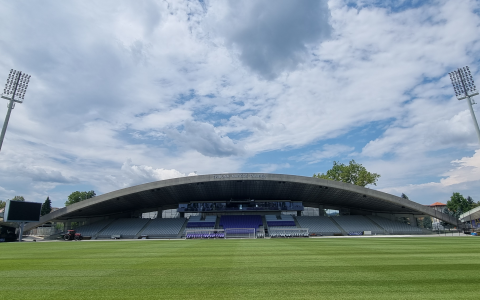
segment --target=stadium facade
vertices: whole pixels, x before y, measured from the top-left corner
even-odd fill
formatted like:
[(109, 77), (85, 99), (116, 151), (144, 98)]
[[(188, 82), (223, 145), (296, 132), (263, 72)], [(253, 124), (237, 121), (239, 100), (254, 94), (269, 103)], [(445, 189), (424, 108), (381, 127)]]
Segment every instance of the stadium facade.
[(476, 207), (466, 212), (459, 216), (460, 221), (465, 224), (465, 227), (468, 228), (472, 229), (477, 232), (480, 231), (480, 207)]
[[(225, 216), (232, 215), (255, 215), (266, 216), (279, 215), (279, 220), (269, 220), (281, 222), (282, 212), (289, 211), (298, 217), (302, 216), (302, 212), (306, 207), (317, 208), (321, 211), (328, 209), (338, 210), (340, 216), (354, 216), (375, 217), (390, 220), (401, 218), (408, 218), (412, 226), (416, 226), (416, 219), (428, 216), (457, 226), (456, 218), (415, 202), (382, 192), (346, 183), (316, 178), (290, 175), (261, 173), (232, 173), (230, 174), (216, 174), (184, 177), (147, 183), (111, 192), (62, 208), (42, 217), (39, 222), (28, 223), (25, 229), (29, 230), (48, 222), (62, 222), (68, 227), (73, 222), (89, 225), (98, 222), (106, 223), (119, 219), (138, 219), (146, 212), (157, 211), (160, 218), (162, 210), (177, 209), (181, 219), (186, 212), (205, 216), (196, 223), (204, 222), (207, 215)], [(219, 223), (210, 224), (218, 228)], [(338, 225), (336, 221), (331, 221)]]

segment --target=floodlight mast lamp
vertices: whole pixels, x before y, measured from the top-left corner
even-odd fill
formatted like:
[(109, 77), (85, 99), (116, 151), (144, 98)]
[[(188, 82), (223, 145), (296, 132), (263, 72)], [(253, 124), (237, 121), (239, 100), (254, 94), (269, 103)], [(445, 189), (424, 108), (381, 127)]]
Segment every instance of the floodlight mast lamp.
[(0, 150), (1, 150), (6, 131), (11, 113), (12, 110), (15, 106), (15, 102), (19, 103), (23, 103), (24, 96), (28, 86), (29, 81), (31, 76), (16, 70), (11, 69), (7, 79), (3, 93), (1, 98), (9, 100), (7, 113), (0, 137)]
[(467, 101), (479, 141), (480, 143), (480, 130), (473, 108), (472, 104), (476, 104), (471, 97), (478, 95), (480, 95), (476, 88), (474, 81), (468, 66), (460, 68), (453, 72), (449, 73), (450, 77), (457, 99), (460, 100), (467, 99)]

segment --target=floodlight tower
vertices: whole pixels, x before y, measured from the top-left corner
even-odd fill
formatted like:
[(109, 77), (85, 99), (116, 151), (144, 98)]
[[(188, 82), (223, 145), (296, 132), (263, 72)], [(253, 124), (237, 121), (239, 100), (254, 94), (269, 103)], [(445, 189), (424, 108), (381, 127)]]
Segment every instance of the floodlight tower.
[(15, 102), (19, 103), (23, 103), (24, 96), (31, 76), (25, 73), (11, 69), (7, 79), (7, 83), (5, 85), (4, 91), (1, 97), (9, 101), (7, 113), (0, 137), (0, 151), (2, 146), (4, 138), (10, 117), (11, 111), (15, 106)]
[(457, 99), (460, 100), (467, 99), (467, 101), (471, 114), (477, 134), (479, 140), (480, 142), (480, 131), (478, 123), (476, 119), (472, 104), (476, 104), (471, 97), (479, 94), (474, 83), (473, 78), (470, 71), (468, 66), (460, 68), (453, 72), (449, 73), (450, 77)]

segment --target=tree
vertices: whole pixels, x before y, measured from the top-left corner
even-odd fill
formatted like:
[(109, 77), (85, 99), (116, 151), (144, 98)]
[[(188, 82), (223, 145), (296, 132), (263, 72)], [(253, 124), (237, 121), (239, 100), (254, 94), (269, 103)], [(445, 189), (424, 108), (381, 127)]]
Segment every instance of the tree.
[(477, 203), (474, 203), (472, 207), (472, 209), (480, 206), (480, 201), (477, 201)]
[[(25, 198), (22, 196), (15, 196), (11, 199), (6, 200), (9, 201), (7, 200), (15, 201), (25, 201)], [(6, 201), (4, 201), (0, 200), (0, 209), (4, 208), (6, 205)]]
[(368, 172), (364, 166), (351, 160), (348, 165), (334, 161), (331, 169), (326, 172), (326, 174), (322, 173), (314, 174), (313, 177), (332, 180), (344, 182), (353, 184), (364, 187), (370, 184), (376, 185), (376, 183), (380, 177), (380, 174), (372, 173)]
[(424, 228), (428, 228), (431, 229), (432, 227), (432, 218), (430, 216), (426, 216), (425, 218), (424, 216), (422, 223), (423, 221), (423, 226)]
[(42, 205), (41, 210), (41, 216), (43, 216), (51, 212), (52, 208), (51, 205), (51, 201), (48, 196), (45, 201)]
[[(451, 211), (446, 207), (444, 207), (442, 212), (445, 214), (449, 215), (453, 215), (453, 212)], [(444, 229), (449, 226), (450, 226), (450, 224), (443, 221), (440, 221), (440, 225), (443, 226)]]
[(475, 204), (474, 200), (471, 198), (473, 197), (467, 196), (466, 200), (467, 202), (470, 206), (474, 206)]
[(454, 192), (449, 201), (447, 201), (447, 207), (449, 211), (453, 213), (455, 216), (460, 212), (465, 212), (470, 210), (473, 206), (473, 198), (472, 200), (470, 196), (471, 202), (464, 198), (460, 193)]
[(401, 196), (401, 198), (403, 198), (407, 200), (409, 200), (409, 198), (406, 194), (402, 193)]
[(460, 206), (459, 206), (456, 211), (454, 215), (456, 218), (459, 218), (464, 212)]
[(475, 203), (474, 199), (472, 197), (468, 196), (467, 197), (466, 199), (467, 201), (470, 205), (470, 209), (472, 209), (480, 206), (480, 201), (479, 201)]
[(72, 193), (68, 196), (68, 200), (65, 203), (66, 206), (91, 198), (96, 196), (95, 192), (92, 189), (91, 191), (87, 191), (79, 192), (81, 191), (76, 191)]

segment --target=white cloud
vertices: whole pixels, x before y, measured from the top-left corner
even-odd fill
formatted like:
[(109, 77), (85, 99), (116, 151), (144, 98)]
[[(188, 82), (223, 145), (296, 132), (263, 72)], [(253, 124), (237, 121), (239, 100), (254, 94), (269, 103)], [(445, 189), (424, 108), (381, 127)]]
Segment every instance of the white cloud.
[(175, 127), (180, 125), (187, 121), (192, 119), (192, 111), (184, 109), (178, 108), (173, 108), (173, 109), (161, 111), (153, 112), (149, 114), (142, 116), (137, 117), (134, 122), (131, 126), (132, 129), (143, 130), (159, 130), (170, 127)]
[(227, 44), (233, 48), (238, 55), (241, 62), (263, 77), (272, 80), (284, 71), (292, 71), (308, 57), (309, 46), (316, 45), (330, 36), (331, 28), (329, 21), (330, 12), (326, 1), (305, 0), (300, 2), (289, 0), (277, 0), (273, 6), (271, 1), (264, 0), (260, 1), (212, 1), (207, 14), (207, 20), (210, 24), (210, 29), (217, 32), (225, 38)]
[(166, 133), (174, 139), (177, 144), (193, 149), (206, 156), (215, 157), (223, 157), (235, 155), (242, 155), (244, 152), (242, 145), (234, 143), (228, 136), (221, 136), (215, 129), (213, 125), (206, 123), (188, 121), (184, 123), (184, 129), (180, 132), (171, 130)]
[[(407, 156), (412, 153), (436, 151), (447, 148), (454, 147), (459, 144), (466, 145), (475, 140), (475, 131), (470, 119), (470, 112), (457, 110), (464, 108), (458, 105), (458, 101), (453, 100), (448, 103), (437, 103), (420, 99), (414, 101), (407, 106), (405, 119), (411, 124), (399, 122), (386, 130), (382, 136), (369, 142), (362, 150), (363, 155), (371, 157), (380, 157), (385, 154), (389, 154), (394, 153), (401, 156)], [(445, 111), (449, 112), (458, 111), (458, 113), (447, 115)]]
[(143, 165), (136, 165), (131, 162), (133, 161), (129, 159), (123, 163), (121, 168), (121, 172), (119, 176), (111, 176), (110, 180), (115, 182), (116, 185), (123, 188), (145, 183), (156, 181), (169, 179), (188, 176), (196, 176), (196, 173), (192, 172), (187, 175), (178, 171), (174, 169), (152, 168), (154, 167)]
[(290, 158), (299, 161), (306, 161), (310, 164), (317, 163), (326, 159), (330, 159), (336, 157), (347, 155), (353, 151), (354, 151), (354, 147), (349, 146), (345, 145), (337, 144), (329, 145), (331, 144), (324, 144), (321, 150), (317, 150), (306, 153), (301, 155), (297, 157), (292, 157)]
[(450, 170), (444, 174), (448, 177), (442, 179), (440, 183), (445, 186), (448, 186), (462, 183), (471, 182), (480, 182), (480, 150), (476, 150), (475, 154), (471, 157), (463, 157), (462, 159), (453, 161), (452, 164), (456, 166), (455, 168)]
[[(416, 184), (410, 184), (401, 186), (392, 187), (381, 189), (386, 192), (396, 194), (407, 193), (416, 196), (417, 200), (423, 202), (419, 199), (421, 195), (437, 195), (441, 201), (447, 201), (448, 199), (447, 195), (450, 195), (455, 192), (458, 192), (470, 195), (471, 191), (476, 191), (476, 187), (480, 186), (480, 150), (476, 150), (475, 154), (471, 157), (464, 157), (459, 160), (455, 160), (451, 162), (452, 169), (451, 169), (440, 175), (443, 177), (439, 181)], [(474, 198), (479, 198), (474, 194), (473, 194)]]
[(287, 169), (291, 167), (292, 166), (288, 163), (284, 163), (282, 164), (257, 164), (252, 167), (254, 167), (258, 168), (258, 172), (263, 173), (273, 173), (280, 169)]
[[(16, 192), (13, 190), (9, 190), (4, 188), (0, 186), (0, 195), (2, 195), (2, 200), (4, 200), (4, 202), (7, 198), (6, 194), (7, 195), (12, 195)], [(13, 198), (12, 196), (11, 198)]]
[(7, 167), (4, 171), (11, 175), (15, 174), (17, 176), (22, 176), (27, 177), (34, 181), (46, 182), (57, 183), (75, 183), (78, 179), (74, 177), (68, 178), (63, 175), (59, 170), (51, 169), (46, 169), (41, 167), (22, 164), (19, 164), (14, 167)]
[[(184, 174), (196, 169), (200, 173), (247, 171), (260, 166), (248, 160), (269, 152), (294, 148), (285, 157), (264, 155), (263, 170), (288, 168), (281, 159), (289, 160), (289, 171), (310, 176), (311, 172), (298, 165), (336, 158), (348, 159), (350, 155), (370, 169), (381, 174), (380, 188), (392, 188), (438, 181), (450, 169), (450, 162), (469, 155), (477, 146), (466, 105), (454, 99), (446, 73), (459, 66), (470, 64), (476, 81), (480, 81), (476, 64), (480, 56), (478, 1), (438, 1), (413, 8), (371, 1), (348, 5), (351, 1), (331, 0), (326, 8), (325, 2), (251, 2), (242, 3), (246, 8), (238, 11), (238, 2), (146, 1), (139, 4), (126, 1), (109, 1), (94, 4), (72, 0), (68, 5), (46, 0), (40, 4), (4, 1), (0, 15), (5, 25), (0, 36), (0, 74), (7, 74), (12, 67), (33, 75), (25, 103), (17, 105), (12, 115), (0, 158), (0, 183), (5, 189), (43, 200), (49, 192), (62, 199), (72, 182), (95, 187), (96, 191), (105, 192), (119, 187), (105, 177), (124, 178), (122, 185), (179, 173)], [(121, 167), (129, 159), (133, 160), (129, 171), (121, 171)], [(326, 147), (312, 152), (307, 150), (318, 144)], [(352, 154), (353, 148), (363, 148), (362, 153)], [(470, 190), (480, 194), (479, 188), (469, 185)], [(0, 115), (7, 113), (2, 104)]]

